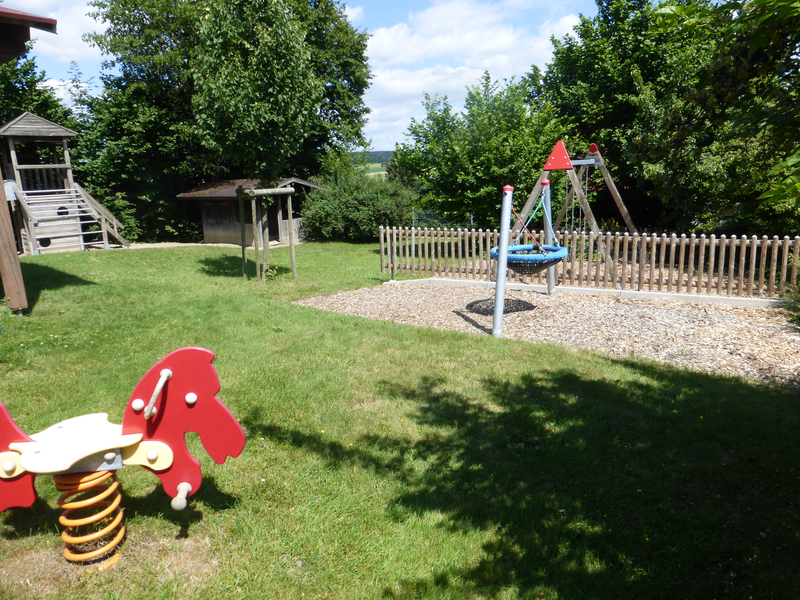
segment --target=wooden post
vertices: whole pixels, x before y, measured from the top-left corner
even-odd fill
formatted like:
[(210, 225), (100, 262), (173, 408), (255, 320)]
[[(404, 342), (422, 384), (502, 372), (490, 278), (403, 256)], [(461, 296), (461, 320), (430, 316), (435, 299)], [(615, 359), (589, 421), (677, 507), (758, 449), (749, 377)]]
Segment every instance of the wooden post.
[(379, 237), (380, 257), (381, 273), (385, 273), (385, 264), (384, 259), (385, 255), (384, 238), (384, 227), (380, 225), (379, 230)]
[(239, 208), (240, 226), (241, 239), (240, 240), (242, 252), (242, 274), (243, 278), (247, 278), (246, 238), (246, 232), (244, 212), (244, 198), (242, 185), (238, 186), (236, 191), (238, 199)]
[(296, 256), (295, 253), (295, 239), (293, 223), (292, 198), (291, 194), (287, 196), (287, 207), (289, 231), (290, 251), (290, 255), (292, 274), (294, 279), (297, 280)]
[(283, 200), (282, 196), (278, 196), (277, 212), (278, 226), (278, 242), (283, 244), (284, 240), (282, 234), (282, 230), (281, 225), (283, 210)]
[(758, 243), (757, 236), (753, 235), (750, 242), (750, 251), (749, 268), (748, 287), (747, 292), (749, 296), (753, 296), (754, 285), (755, 283), (756, 259)]
[(262, 269), (265, 277), (268, 270), (270, 261), (269, 248), (268, 210), (268, 207), (263, 202), (259, 201), (260, 230), (259, 241), (261, 243), (263, 251), (262, 264)]
[(8, 209), (8, 205), (3, 184), (2, 172), (0, 170), (0, 275), (7, 300), (7, 305), (10, 310), (21, 313), (28, 305), (14, 234), (13, 227)]
[(706, 242), (706, 238), (705, 234), (701, 234), (700, 241), (700, 245), (698, 259), (696, 294), (701, 294), (703, 289), (703, 280), (704, 266)]
[(785, 290), (787, 277), (789, 251), (790, 245), (790, 240), (788, 236), (784, 236), (782, 250), (779, 290), (779, 292), (783, 292)]
[(728, 243), (727, 237), (724, 234), (719, 237), (719, 253), (717, 271), (718, 275), (717, 284), (717, 295), (722, 296), (724, 287), (725, 261), (726, 250)]
[(260, 262), (258, 229), (260, 223), (257, 214), (257, 203), (256, 198), (252, 195), (251, 200), (252, 228), (256, 271), (256, 279), (260, 281), (262, 280), (261, 266)]
[(667, 291), (669, 294), (672, 290), (674, 272), (675, 258), (676, 249), (677, 243), (677, 238), (675, 233), (672, 233), (670, 237), (670, 249), (668, 271), (668, 276)]
[(779, 240), (777, 235), (773, 237), (770, 247), (771, 254), (770, 255), (770, 271), (767, 295), (771, 297), (773, 294), (775, 287)]
[(727, 297), (732, 295), (735, 272), (736, 253), (737, 243), (737, 235), (732, 235), (729, 243), (730, 247), (728, 263), (728, 272), (727, 293)]
[(694, 280), (694, 270), (695, 246), (697, 241), (696, 234), (691, 234), (689, 245), (689, 253), (687, 270), (686, 293), (692, 293), (692, 291)]

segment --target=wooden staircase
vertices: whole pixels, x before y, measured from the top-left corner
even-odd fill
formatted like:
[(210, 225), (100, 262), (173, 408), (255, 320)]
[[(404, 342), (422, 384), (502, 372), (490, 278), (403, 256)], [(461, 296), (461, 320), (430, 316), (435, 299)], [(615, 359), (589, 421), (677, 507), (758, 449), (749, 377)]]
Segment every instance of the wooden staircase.
[(124, 247), (130, 246), (118, 231), (123, 225), (79, 185), (73, 183), (74, 187), (66, 189), (21, 191), (17, 185), (11, 185), (16, 201), (15, 210), (21, 233), (22, 249), (24, 253), (37, 254), (73, 250), (83, 250), (93, 247), (109, 249), (109, 238), (113, 238)]

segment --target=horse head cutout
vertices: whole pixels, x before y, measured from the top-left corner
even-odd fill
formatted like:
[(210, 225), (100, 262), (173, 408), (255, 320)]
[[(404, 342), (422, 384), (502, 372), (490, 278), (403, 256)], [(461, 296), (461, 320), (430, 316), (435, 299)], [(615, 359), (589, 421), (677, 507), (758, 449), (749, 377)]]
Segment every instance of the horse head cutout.
[[(144, 459), (137, 463), (155, 473), (161, 481), (166, 493), (173, 498), (194, 494), (199, 489), (202, 479), (199, 462), (189, 453), (184, 435), (190, 431), (198, 434), (205, 449), (217, 464), (222, 464), (228, 456), (236, 457), (244, 450), (245, 434), (237, 421), (216, 395), (220, 388), (220, 383), (212, 363), (215, 353), (203, 348), (189, 347), (175, 350), (151, 368), (136, 386), (126, 408), (122, 423), (122, 434), (142, 434), (141, 446), (152, 456), (158, 453), (159, 444), (166, 446), (163, 451), (172, 453), (171, 465), (161, 469), (157, 460)], [(186, 503), (172, 501), (174, 507), (183, 507)], [(188, 484), (188, 489), (181, 491), (182, 484)]]

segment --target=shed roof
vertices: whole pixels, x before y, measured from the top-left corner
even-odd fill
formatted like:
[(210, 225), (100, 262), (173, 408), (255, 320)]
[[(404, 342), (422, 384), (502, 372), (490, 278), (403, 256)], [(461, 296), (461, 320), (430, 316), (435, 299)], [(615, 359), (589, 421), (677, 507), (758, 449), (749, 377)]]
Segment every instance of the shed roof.
[[(259, 182), (257, 179), (232, 179), (203, 185), (186, 192), (178, 195), (179, 198), (198, 199), (229, 199), (236, 198), (236, 190), (240, 186), (244, 189), (257, 189)], [(275, 187), (284, 187), (296, 184), (317, 189), (320, 189), (320, 186), (299, 178), (292, 177), (283, 179), (272, 186)]]
[(26, 111), (0, 128), (0, 137), (18, 137), (41, 138), (57, 138), (61, 139), (69, 137), (76, 137), (78, 134), (74, 131)]

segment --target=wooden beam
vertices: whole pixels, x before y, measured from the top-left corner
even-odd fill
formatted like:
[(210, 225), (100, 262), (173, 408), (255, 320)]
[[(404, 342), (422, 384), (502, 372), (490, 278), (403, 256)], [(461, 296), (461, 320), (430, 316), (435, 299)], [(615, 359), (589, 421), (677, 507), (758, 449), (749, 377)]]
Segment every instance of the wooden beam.
[[(631, 234), (638, 233), (628, 211), (615, 185), (605, 164), (599, 164), (599, 168), (606, 184), (613, 197), (616, 204)], [(600, 156), (599, 151), (596, 156)]]
[(246, 230), (244, 212), (244, 195), (242, 192), (242, 186), (240, 185), (236, 190), (238, 199), (239, 209), (241, 241), (242, 257), (242, 274), (243, 278), (247, 278), (246, 238)]
[(260, 261), (258, 227), (259, 229), (260, 222), (257, 216), (257, 202), (261, 203), (255, 196), (251, 196), (252, 229), (256, 271), (256, 279), (260, 281), (262, 280), (261, 266)]
[(264, 278), (269, 267), (269, 241), (268, 222), (267, 218), (268, 214), (268, 207), (264, 206), (260, 200), (258, 203), (258, 214), (260, 226), (259, 229), (259, 242), (263, 250), (262, 265), (262, 274)]
[(8, 308), (16, 312), (20, 312), (28, 307), (28, 303), (15, 240), (13, 227), (8, 208), (8, 204), (3, 184), (2, 171), (0, 171), (0, 275), (7, 300)]
[(270, 196), (289, 195), (294, 194), (295, 190), (293, 187), (284, 187), (282, 188), (249, 189), (244, 190), (245, 194), (256, 197), (259, 196)]

